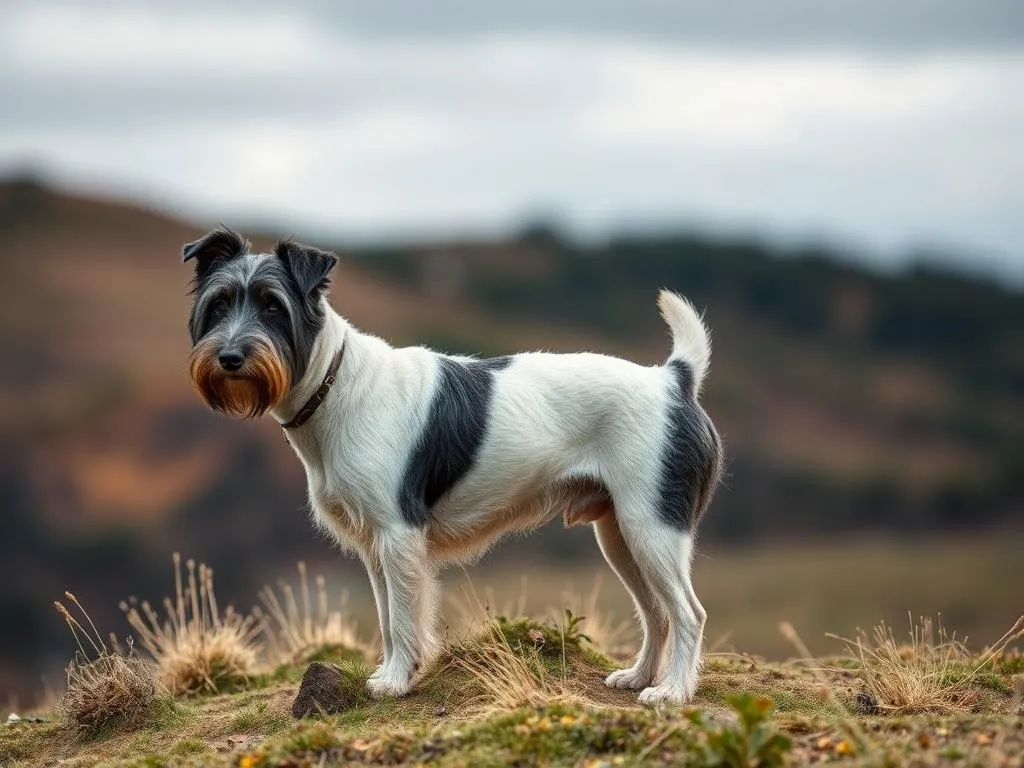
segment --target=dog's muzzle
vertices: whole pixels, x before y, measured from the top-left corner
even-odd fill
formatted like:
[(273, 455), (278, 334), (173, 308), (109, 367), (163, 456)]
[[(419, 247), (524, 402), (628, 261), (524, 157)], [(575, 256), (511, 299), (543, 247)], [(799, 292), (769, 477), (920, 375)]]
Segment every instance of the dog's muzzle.
[(198, 343), (192, 350), (189, 360), (190, 375), (199, 394), (213, 410), (242, 418), (255, 418), (261, 416), (281, 402), (290, 387), (291, 379), (289, 368), (270, 344), (256, 341), (246, 353), (237, 347), (221, 348), (216, 342), (207, 341)]

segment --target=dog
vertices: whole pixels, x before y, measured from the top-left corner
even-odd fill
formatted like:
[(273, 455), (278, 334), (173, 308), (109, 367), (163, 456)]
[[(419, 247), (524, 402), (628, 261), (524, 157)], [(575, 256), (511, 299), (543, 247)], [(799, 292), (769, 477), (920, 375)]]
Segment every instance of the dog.
[(359, 331), (331, 308), (326, 297), (336, 255), (287, 239), (268, 253), (254, 253), (242, 235), (223, 227), (183, 247), (183, 259), (196, 261), (189, 329), (191, 338), (190, 375), (199, 394), (213, 410), (246, 419), (269, 414), (279, 422), (306, 472), (312, 517), (340, 543), (363, 559), (375, 599), (383, 642), (383, 660), (367, 681), (371, 694), (401, 696), (410, 692), (417, 674), (439, 652), (437, 571), (446, 564), (472, 561), (504, 533), (534, 529), (563, 514), (567, 524), (592, 524), (601, 552), (633, 598), (644, 637), (634, 665), (610, 674), (605, 683), (612, 688), (640, 690), (641, 703), (692, 701), (698, 678), (706, 612), (695, 594), (690, 575), (695, 531), (720, 479), (723, 457), (721, 440), (697, 398), (709, 366), (710, 341), (702, 319), (684, 298), (663, 290), (658, 298), (661, 313), (671, 332), (672, 350), (665, 365), (647, 367), (600, 354), (525, 353), (488, 359), (440, 354), (424, 347), (394, 348), (380, 338)]

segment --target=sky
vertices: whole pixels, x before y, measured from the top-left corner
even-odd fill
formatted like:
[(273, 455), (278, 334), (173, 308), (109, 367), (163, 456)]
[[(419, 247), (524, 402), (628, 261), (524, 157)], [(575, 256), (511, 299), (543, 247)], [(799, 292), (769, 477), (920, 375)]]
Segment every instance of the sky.
[(795, 0), (712, 2), (590, 0), (414, 3), (407, 0), (262, 2), (83, 0), (76, 2), (7, 0), (0, 5), (0, 174), (32, 170), (60, 184), (138, 199), (206, 222), (253, 223), (301, 235), (353, 239), (508, 234), (530, 219), (556, 220), (582, 238), (647, 227), (762, 236), (784, 242), (832, 244), (885, 266), (922, 254), (1024, 284), (1024, 4), (1016, 0)]

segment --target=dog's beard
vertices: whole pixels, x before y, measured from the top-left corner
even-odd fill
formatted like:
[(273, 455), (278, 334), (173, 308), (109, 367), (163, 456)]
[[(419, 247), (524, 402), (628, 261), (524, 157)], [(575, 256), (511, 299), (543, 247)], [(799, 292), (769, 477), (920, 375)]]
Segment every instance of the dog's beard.
[(242, 368), (234, 372), (224, 371), (218, 360), (215, 345), (202, 343), (193, 348), (189, 361), (191, 378), (197, 390), (209, 407), (216, 411), (241, 418), (257, 418), (279, 404), (289, 389), (291, 381), (289, 369), (272, 349), (259, 343), (248, 356)]

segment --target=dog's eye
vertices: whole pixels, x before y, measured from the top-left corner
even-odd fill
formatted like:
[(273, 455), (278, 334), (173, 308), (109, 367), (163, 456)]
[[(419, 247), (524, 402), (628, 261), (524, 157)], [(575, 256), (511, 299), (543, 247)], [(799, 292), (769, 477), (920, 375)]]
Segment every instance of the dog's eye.
[(282, 309), (280, 304), (276, 299), (271, 296), (266, 296), (263, 301), (264, 309), (265, 314), (272, 315), (278, 314)]
[(225, 315), (229, 308), (229, 304), (226, 298), (220, 297), (212, 304), (211, 311), (214, 316), (219, 317)]

